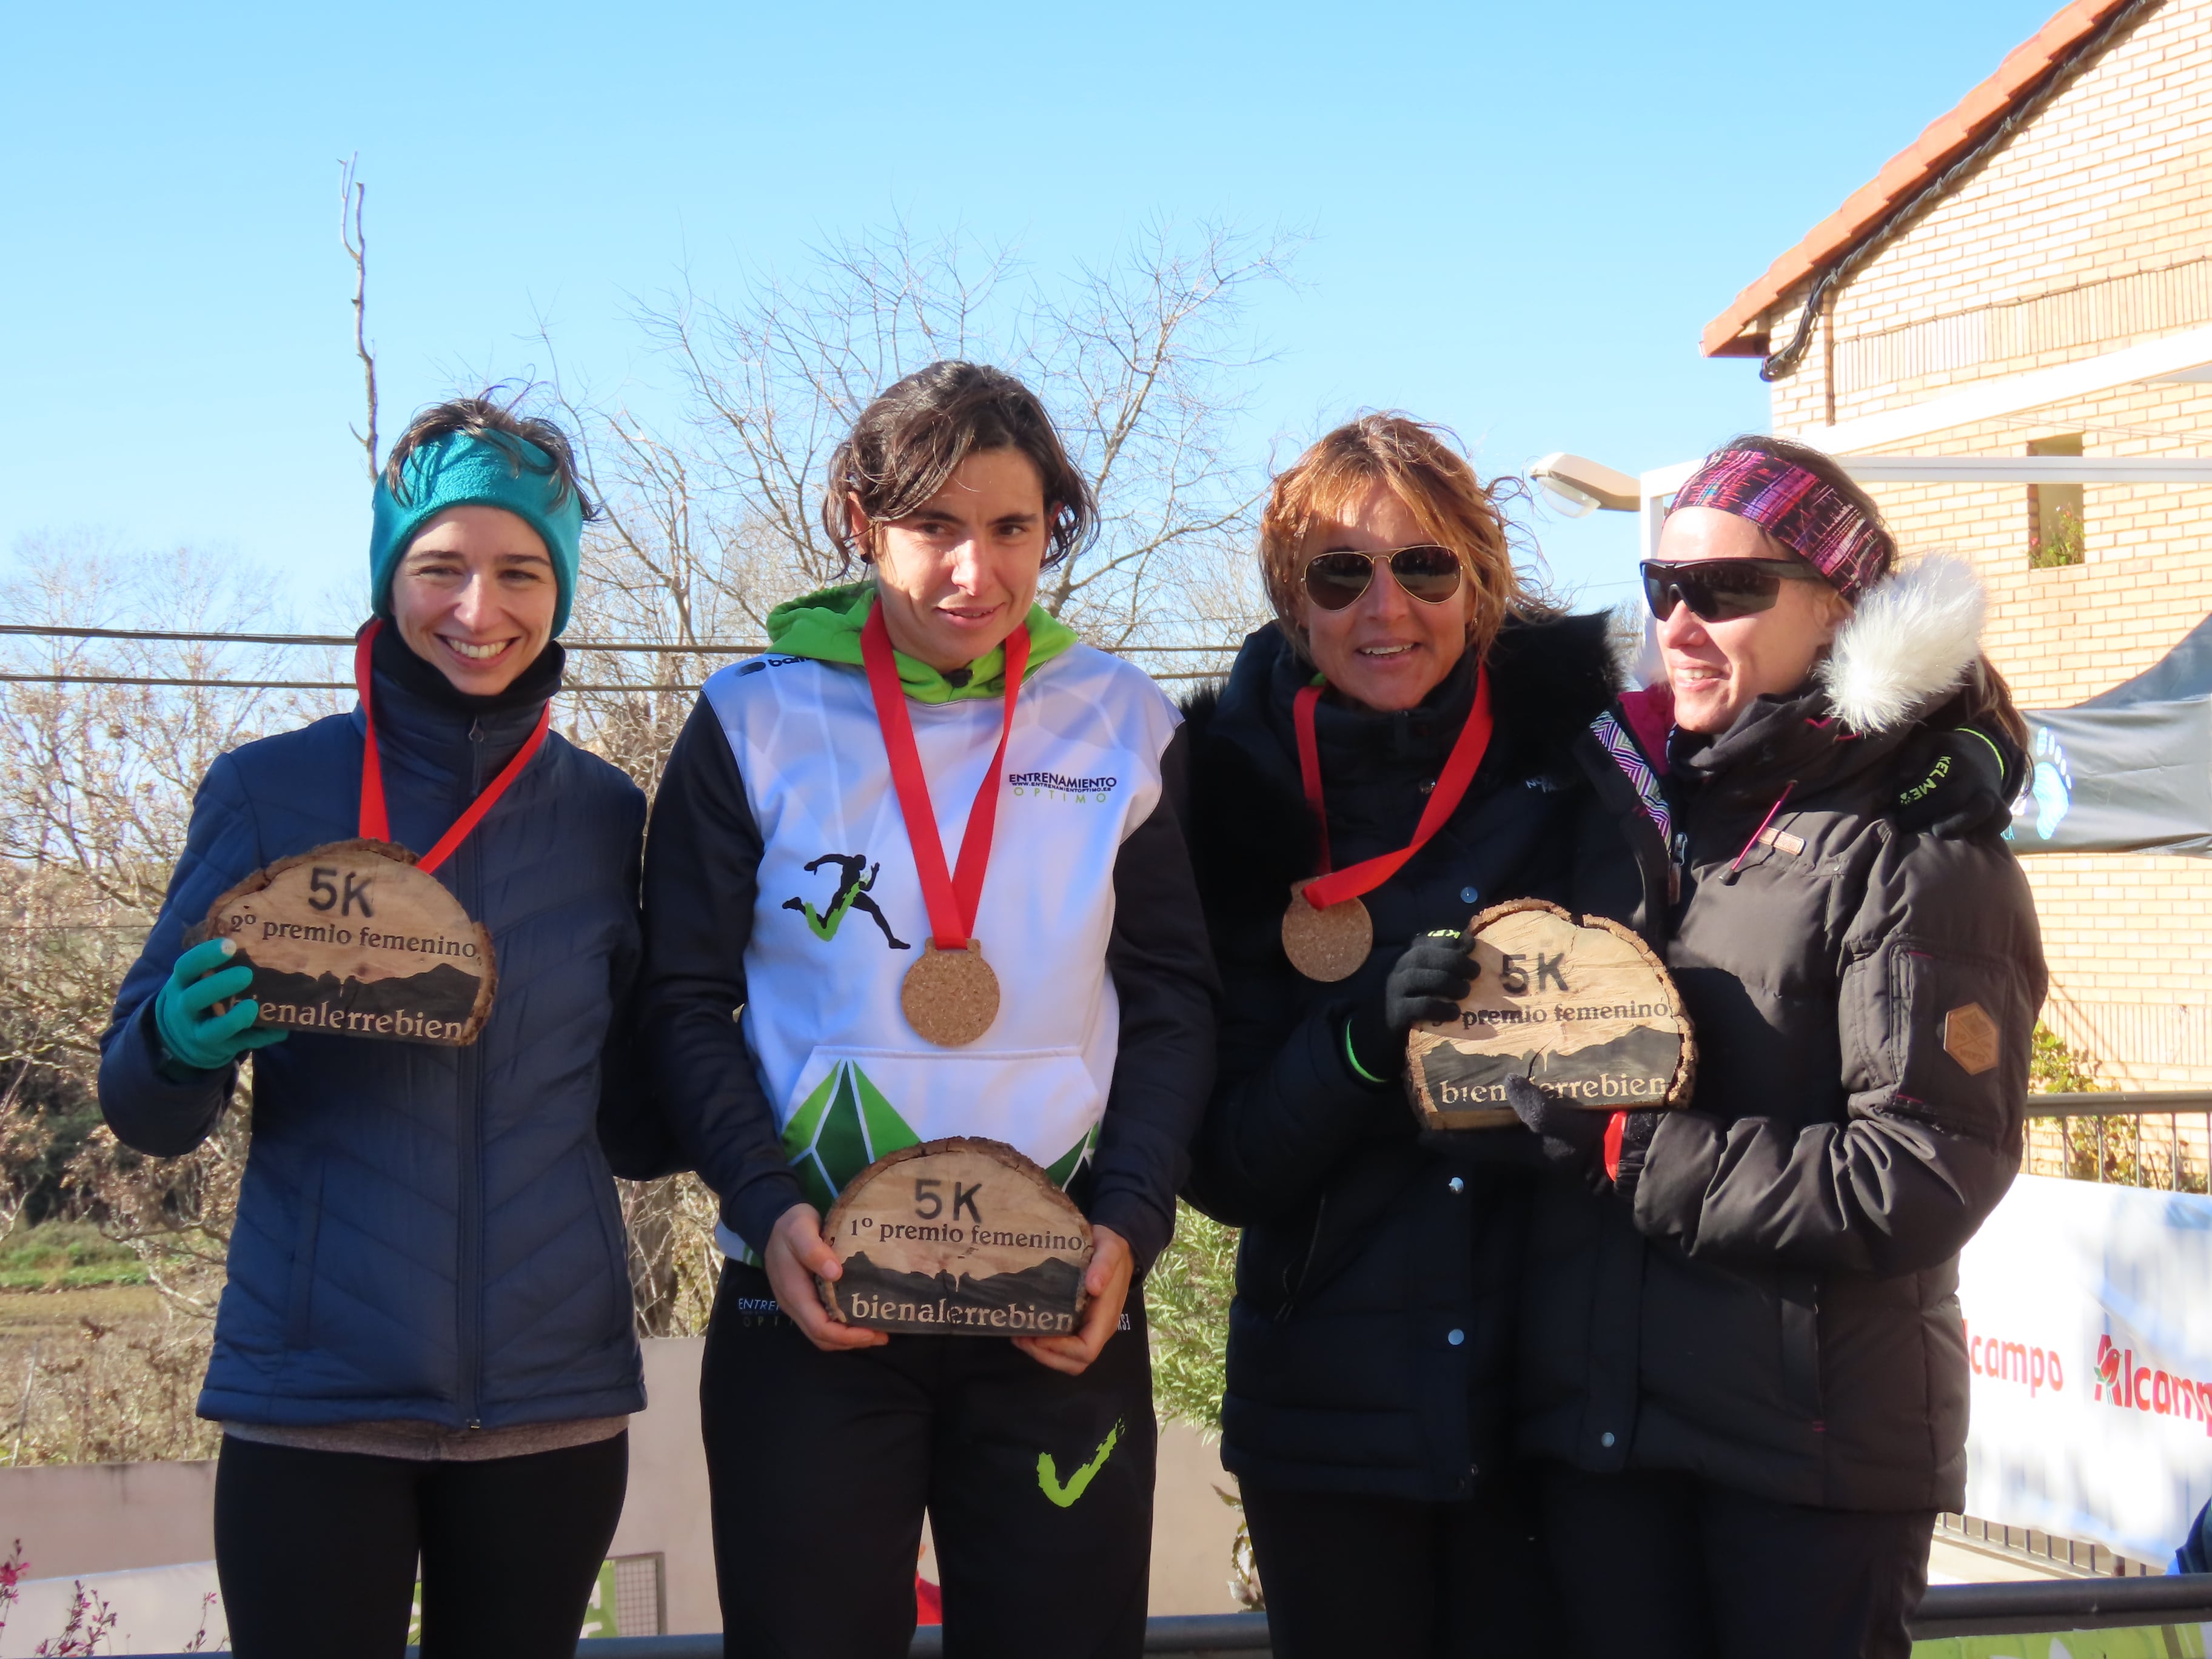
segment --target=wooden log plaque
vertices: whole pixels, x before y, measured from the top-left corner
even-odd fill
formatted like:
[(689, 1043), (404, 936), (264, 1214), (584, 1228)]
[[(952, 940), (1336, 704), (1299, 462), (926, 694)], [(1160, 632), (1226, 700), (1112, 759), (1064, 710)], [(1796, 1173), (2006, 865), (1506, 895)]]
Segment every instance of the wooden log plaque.
[(840, 1280), (817, 1282), (825, 1305), (835, 1316), (859, 1327), (896, 1333), (996, 1336), (1072, 1334), (1086, 1299), (1081, 1285), (1092, 1254), (1091, 1230), (1080, 1211), (1036, 1164), (1004, 1143), (981, 1138), (948, 1138), (896, 1152), (876, 1162), (847, 1185), (824, 1224), (824, 1232), (844, 1269)]
[(255, 970), (248, 994), (261, 1006), (256, 1025), (386, 1041), (462, 1047), (475, 1042), (491, 1006), (496, 976), (490, 937), (435, 878), (417, 869), (411, 851), (386, 842), (354, 840), (331, 843), (275, 862), (222, 895), (185, 943), (228, 935), (240, 945), (236, 961)]
[(1492, 907), (1473, 918), (1474, 956), (1482, 969), (1454, 1020), (1414, 1028), (1408, 1039), (1407, 1086), (1418, 1116), (1427, 1128), (1468, 1129), (1510, 1125), (1518, 1120), (1505, 1103), (1504, 1082), (1510, 1075), (1525, 1076), (1552, 1098), (1601, 1111), (1673, 1107), (1686, 1099), (1695, 1073), (1696, 1044), (1679, 995), (1662, 962), (1633, 932), (1601, 916), (1581, 918), (1545, 901), (1528, 899)]

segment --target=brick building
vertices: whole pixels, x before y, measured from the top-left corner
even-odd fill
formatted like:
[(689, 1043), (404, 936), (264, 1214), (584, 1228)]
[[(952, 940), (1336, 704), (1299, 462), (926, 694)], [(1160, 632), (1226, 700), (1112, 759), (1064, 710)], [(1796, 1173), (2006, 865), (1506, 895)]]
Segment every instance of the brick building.
[[(1748, 289), (1705, 331), (1705, 354), (1769, 358), (1773, 428), (1842, 454), (2141, 457), (2212, 456), (2212, 0), (2081, 0), (2066, 9)], [(1990, 653), (2026, 708), (2063, 708), (2150, 667), (2212, 610), (2212, 485), (2083, 481), (2062, 483), (1872, 483), (1908, 556), (1943, 547), (1971, 556), (1991, 592)], [(2212, 860), (2169, 855), (2075, 854), (2024, 858), (2039, 907), (2054, 978), (2045, 1019), (2114, 1085), (2149, 1088), (2212, 1087)]]

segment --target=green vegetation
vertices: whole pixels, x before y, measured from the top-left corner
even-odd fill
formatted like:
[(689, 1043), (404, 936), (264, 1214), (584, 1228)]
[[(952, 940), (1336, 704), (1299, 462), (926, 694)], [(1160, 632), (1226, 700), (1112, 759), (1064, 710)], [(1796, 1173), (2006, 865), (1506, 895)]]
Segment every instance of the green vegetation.
[(2096, 1061), (2070, 1048), (2047, 1024), (2039, 1022), (2033, 1033), (2030, 1077), (2030, 1091), (2039, 1093), (2081, 1093), (2099, 1091), (2104, 1085), (2096, 1078)]
[(19, 1231), (0, 1243), (0, 1290), (45, 1291), (112, 1285), (143, 1285), (149, 1279), (144, 1266), (128, 1246), (106, 1239), (89, 1223), (55, 1221)]
[(1225, 1351), (1237, 1233), (1178, 1203), (1176, 1235), (1146, 1279), (1145, 1295), (1151, 1334), (1156, 1401), (1162, 1417), (1188, 1424), (1212, 1439), (1219, 1436), (1221, 1402), (1225, 1384)]
[(2085, 557), (2084, 527), (2080, 512), (2061, 505), (2049, 514), (2050, 526), (2047, 532), (2039, 532), (2033, 538), (2029, 561), (2032, 568), (2045, 568), (2081, 565)]

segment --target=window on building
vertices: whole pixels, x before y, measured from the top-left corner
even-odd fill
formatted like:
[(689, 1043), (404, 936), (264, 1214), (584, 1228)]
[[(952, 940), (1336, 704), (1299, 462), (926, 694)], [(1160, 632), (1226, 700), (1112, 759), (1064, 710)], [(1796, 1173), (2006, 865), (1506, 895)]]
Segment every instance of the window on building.
[[(2031, 484), (2027, 492), (2031, 567), (2039, 568), (2077, 565), (2084, 561), (2083, 486), (2077, 483)], [(2082, 434), (2070, 434), (2033, 441), (2027, 446), (2029, 456), (2081, 457), (2083, 453)]]

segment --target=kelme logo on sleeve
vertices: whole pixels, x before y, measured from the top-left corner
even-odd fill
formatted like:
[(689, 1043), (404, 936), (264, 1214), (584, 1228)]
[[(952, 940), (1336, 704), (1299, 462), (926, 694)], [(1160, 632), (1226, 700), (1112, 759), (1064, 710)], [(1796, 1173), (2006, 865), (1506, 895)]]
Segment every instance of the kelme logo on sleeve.
[(783, 901), (782, 908), (801, 912), (813, 935), (825, 942), (833, 940), (848, 912), (856, 909), (871, 918), (883, 934), (890, 949), (908, 951), (911, 945), (897, 938), (881, 908), (869, 895), (880, 868), (879, 863), (869, 863), (865, 854), (824, 854), (803, 866), (811, 874), (828, 865), (836, 865), (841, 877), (826, 912), (817, 913), (805, 898), (794, 896)]

